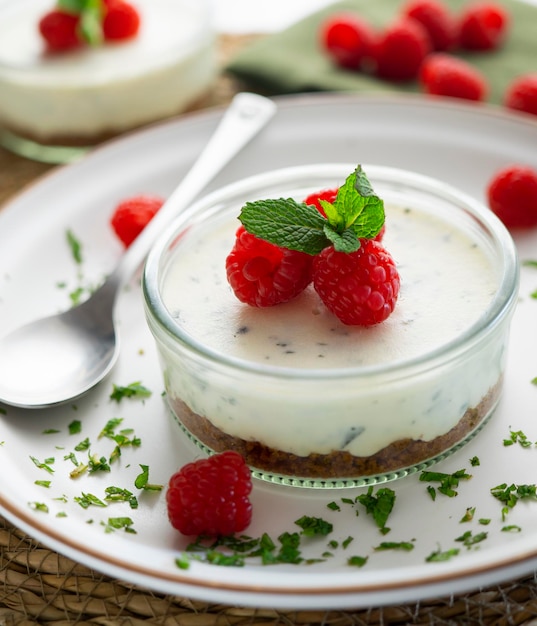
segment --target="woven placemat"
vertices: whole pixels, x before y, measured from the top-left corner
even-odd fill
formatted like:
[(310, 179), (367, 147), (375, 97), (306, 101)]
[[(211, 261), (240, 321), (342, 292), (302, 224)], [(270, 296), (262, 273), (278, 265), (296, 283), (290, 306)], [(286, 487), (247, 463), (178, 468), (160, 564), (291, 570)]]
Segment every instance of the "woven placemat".
[[(537, 576), (530, 576), (470, 593), (403, 605), (350, 611), (281, 611), (211, 604), (158, 593), (103, 575), (49, 549), (25, 534), (0, 516), (0, 626), (29, 626), (33, 624), (60, 626), (74, 625), (135, 626), (142, 624), (165, 626), (255, 626), (268, 624), (345, 626), (424, 625), (445, 626), (466, 625), (502, 626), (537, 625)], [(15, 156), (0, 148), (0, 207), (13, 195), (54, 167)], [(203, 106), (225, 105), (242, 86), (232, 77), (222, 74), (216, 82)], [(220, 62), (222, 67), (230, 56), (258, 36), (222, 36), (219, 42)]]

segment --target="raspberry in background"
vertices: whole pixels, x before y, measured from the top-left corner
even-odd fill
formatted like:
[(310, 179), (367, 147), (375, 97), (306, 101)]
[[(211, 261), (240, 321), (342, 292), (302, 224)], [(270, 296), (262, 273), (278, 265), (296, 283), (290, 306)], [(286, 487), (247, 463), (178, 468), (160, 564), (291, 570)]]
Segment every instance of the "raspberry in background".
[(371, 59), (375, 36), (373, 28), (359, 16), (348, 12), (334, 14), (322, 23), (320, 31), (320, 37), (321, 45), (336, 64), (346, 69), (357, 70), (363, 69)]
[(456, 45), (457, 39), (457, 25), (455, 17), (444, 3), (437, 0), (410, 0), (402, 7), (402, 13), (405, 17), (417, 20), (426, 30), (430, 38), (433, 49), (437, 51), (446, 51), (452, 49)]
[(474, 2), (464, 7), (459, 18), (459, 46), (468, 50), (491, 50), (499, 48), (503, 43), (506, 37), (509, 25), (510, 17), (507, 10), (498, 3), (486, 1), (480, 2)]
[(505, 94), (504, 103), (506, 107), (511, 109), (525, 112), (533, 115), (537, 115), (537, 73), (522, 75), (514, 79), (508, 87)]
[(117, 41), (129, 39), (136, 36), (140, 27), (140, 15), (133, 5), (122, 0), (106, 0), (106, 11), (103, 20), (102, 26), (104, 39), (108, 41)]
[(314, 258), (313, 274), (314, 287), (326, 307), (346, 325), (372, 326), (386, 320), (393, 311), (397, 302), (400, 286), (400, 280), (396, 265), (391, 256), (379, 242), (369, 239), (361, 241), (360, 249), (352, 253), (337, 252), (332, 246), (326, 248)]
[(249, 498), (252, 488), (251, 473), (242, 456), (235, 451), (225, 451), (205, 459), (201, 459), (187, 464), (170, 478), (166, 497), (168, 516), (172, 526), (185, 535), (201, 535), (213, 537), (228, 536), (246, 529), (251, 522), (252, 506)]
[(500, 218), (508, 229), (523, 229), (537, 226), (537, 170), (525, 165), (513, 164), (502, 169), (493, 176), (487, 187), (487, 198), (490, 209)]
[(79, 16), (60, 10), (51, 10), (40, 19), (38, 25), (39, 31), (45, 42), (49, 52), (61, 52), (76, 48), (81, 45), (82, 42), (78, 35)]
[(401, 18), (387, 27), (379, 36), (374, 52), (377, 75), (383, 79), (395, 81), (407, 81), (415, 79), (418, 75), (419, 69), (424, 59), (431, 52), (431, 42), (426, 30), (420, 23), (413, 19), (407, 18)]
[(484, 76), (470, 63), (446, 53), (433, 53), (426, 58), (421, 66), (419, 79), (423, 91), (428, 94), (440, 96), (452, 97), (476, 101), (481, 101), (486, 98), (488, 91), (488, 85)]
[(226, 273), (228, 281), (235, 295), (241, 302), (254, 306), (264, 308), (287, 302), (295, 297), (304, 290), (311, 281), (312, 258), (309, 254), (280, 247), (261, 239), (250, 233), (241, 225), (237, 231), (234, 245), (226, 260)]
[(145, 227), (164, 203), (164, 199), (159, 196), (147, 195), (142, 194), (128, 198), (120, 202), (115, 208), (110, 220), (111, 225), (114, 231), (126, 248), (131, 244)]

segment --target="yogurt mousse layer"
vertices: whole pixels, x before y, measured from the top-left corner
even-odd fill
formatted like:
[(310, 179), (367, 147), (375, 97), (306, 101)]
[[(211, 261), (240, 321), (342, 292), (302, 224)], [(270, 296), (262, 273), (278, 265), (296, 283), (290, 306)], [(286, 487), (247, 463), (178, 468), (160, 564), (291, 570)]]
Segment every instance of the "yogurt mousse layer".
[(141, 16), (140, 33), (132, 40), (93, 47), (89, 46), (59, 54), (44, 54), (45, 47), (37, 27), (39, 20), (52, 6), (50, 0), (2, 0), (0, 7), (0, 124), (15, 134), (45, 145), (91, 145), (104, 138), (178, 113), (193, 105), (206, 91), (214, 75), (214, 39), (209, 27), (206, 3), (195, 0), (137, 0), (133, 2)]
[[(237, 449), (261, 474), (304, 479), (356, 479), (409, 470), (440, 456), (473, 434), (494, 409), (500, 394), (509, 319), (505, 309), (512, 308), (513, 294), (508, 295), (509, 307), (500, 307), (502, 321), (492, 323), (490, 312), (498, 308), (498, 295), (504, 288), (505, 266), (497, 246), (476, 222), (445, 198), (400, 187), (386, 188), (372, 176), (374, 191), (385, 199), (386, 229), (383, 244), (397, 262), (402, 287), (396, 309), (385, 322), (369, 328), (345, 326), (326, 309), (311, 286), (291, 302), (265, 309), (246, 306), (236, 299), (225, 278), (225, 259), (232, 246), (241, 206), (235, 198), (215, 204), (219, 211), (180, 231), (160, 265), (159, 288), (175, 341), (164, 340), (157, 326), (148, 318), (161, 353), (168, 396), (175, 414), (192, 435), (212, 450)], [(290, 194), (288, 188), (273, 197), (295, 197), (298, 201), (322, 187), (309, 187)], [(510, 289), (516, 291), (516, 275)]]

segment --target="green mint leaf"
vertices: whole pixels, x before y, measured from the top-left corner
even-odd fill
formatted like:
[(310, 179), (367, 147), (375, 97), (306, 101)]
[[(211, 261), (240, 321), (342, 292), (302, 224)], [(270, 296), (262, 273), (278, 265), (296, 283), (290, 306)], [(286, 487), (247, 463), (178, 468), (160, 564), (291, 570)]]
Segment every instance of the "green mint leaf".
[(85, 9), (86, 0), (57, 0), (57, 8), (66, 12), (77, 14), (81, 13)]
[(313, 255), (319, 254), (323, 249), (331, 245), (339, 252), (351, 253), (360, 248), (359, 238), (374, 238), (382, 228), (385, 218), (383, 201), (375, 194), (367, 177), (359, 165), (339, 189), (335, 202), (331, 203), (321, 199), (320, 203), (325, 213), (326, 218), (313, 206), (298, 202), (290, 198), (271, 199), (245, 203), (243, 207), (239, 219), (248, 232), (275, 245)]
[(325, 234), (332, 244), (337, 252), (352, 253), (360, 248), (360, 241), (356, 236), (353, 231), (349, 229), (345, 230), (340, 234), (334, 230), (331, 229), (327, 223), (325, 226)]
[(90, 7), (84, 9), (80, 15), (79, 27), (82, 38), (89, 44), (93, 46), (100, 45), (103, 40), (102, 15), (100, 7)]
[[(339, 189), (334, 205), (339, 215), (338, 223), (333, 223), (334, 228), (340, 231), (342, 223), (344, 229), (351, 228), (357, 238), (371, 238), (377, 235), (384, 223), (385, 218), (383, 201), (375, 195), (367, 176), (359, 164), (356, 169)], [(329, 222), (332, 220), (327, 215)]]
[(281, 198), (248, 202), (242, 208), (239, 219), (247, 231), (271, 243), (288, 249), (301, 251), (313, 255), (317, 254), (330, 244), (324, 232), (326, 221), (315, 207), (300, 203), (291, 198), (285, 199)]

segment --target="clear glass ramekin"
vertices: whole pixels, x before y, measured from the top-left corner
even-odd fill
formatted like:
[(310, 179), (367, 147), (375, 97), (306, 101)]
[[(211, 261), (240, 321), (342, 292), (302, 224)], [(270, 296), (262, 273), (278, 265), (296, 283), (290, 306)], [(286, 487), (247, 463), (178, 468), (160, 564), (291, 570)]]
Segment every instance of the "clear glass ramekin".
[[(367, 329), (342, 325), (316, 302), (313, 289), (291, 303), (263, 310), (236, 302), (225, 280), (224, 261), (233, 244), (239, 211), (246, 201), (284, 197), (302, 200), (310, 193), (340, 185), (355, 166), (340, 163), (289, 168), (252, 177), (210, 194), (185, 211), (155, 245), (144, 268), (143, 289), (147, 320), (158, 347), (169, 408), (187, 435), (208, 453), (234, 448), (244, 456), (255, 477), (275, 483), (303, 487), (324, 488), (368, 485), (392, 480), (423, 469), (453, 453), (480, 431), (495, 409), (501, 392), (510, 324), (518, 293), (518, 263), (514, 243), (504, 226), (486, 207), (451, 186), (421, 175), (387, 167), (363, 166), (377, 195), (384, 199), (386, 210), (385, 245), (399, 264), (401, 292), (394, 314), (383, 323)], [(300, 355), (298, 337), (323, 352), (315, 362)], [(205, 266), (203, 241), (211, 240), (210, 249), (218, 249), (216, 260)], [(257, 356), (265, 336), (272, 342), (270, 359)], [(346, 364), (340, 361), (348, 345), (352, 346)], [(434, 302), (447, 291), (447, 305)], [(419, 231), (425, 224), (432, 224), (433, 231)], [(472, 250), (472, 260), (466, 258), (466, 249)], [(404, 258), (416, 253), (415, 262)]]
[(215, 35), (213, 26), (210, 0), (131, 0), (141, 16), (140, 32), (132, 40), (106, 43), (98, 46), (86, 46), (56, 54), (49, 54), (38, 31), (39, 19), (55, 5), (49, 0), (0, 0), (0, 144), (11, 151), (33, 159), (48, 162), (67, 162), (80, 157), (91, 147), (102, 141), (138, 127), (179, 114), (206, 98), (216, 73)]

